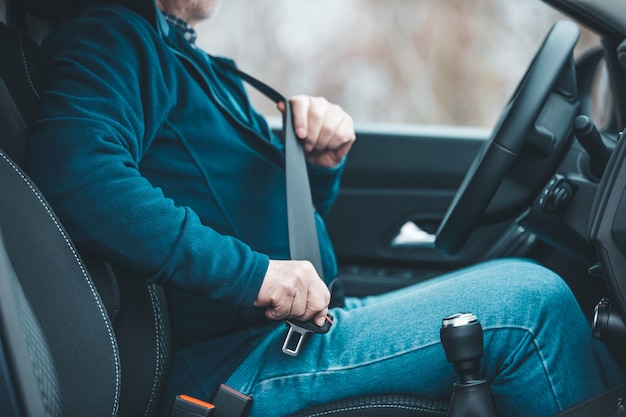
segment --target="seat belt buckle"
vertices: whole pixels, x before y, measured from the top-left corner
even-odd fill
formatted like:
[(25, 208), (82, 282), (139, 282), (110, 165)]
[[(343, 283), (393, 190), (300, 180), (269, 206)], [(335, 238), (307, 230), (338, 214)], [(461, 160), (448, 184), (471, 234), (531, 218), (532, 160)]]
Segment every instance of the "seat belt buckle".
[(252, 402), (252, 398), (224, 384), (220, 384), (211, 401), (215, 406), (216, 412), (214, 417), (244, 417), (248, 415), (248, 412)]
[(288, 331), (284, 342), (282, 348), (283, 353), (294, 357), (299, 354), (305, 340), (311, 333), (324, 334), (328, 332), (333, 323), (333, 318), (331, 315), (327, 315), (323, 326), (319, 326), (312, 320), (304, 321), (300, 321), (293, 319), (289, 319), (285, 322), (288, 328)]
[(177, 395), (170, 413), (170, 417), (200, 417), (215, 416), (215, 406), (211, 403), (206, 402), (187, 395)]

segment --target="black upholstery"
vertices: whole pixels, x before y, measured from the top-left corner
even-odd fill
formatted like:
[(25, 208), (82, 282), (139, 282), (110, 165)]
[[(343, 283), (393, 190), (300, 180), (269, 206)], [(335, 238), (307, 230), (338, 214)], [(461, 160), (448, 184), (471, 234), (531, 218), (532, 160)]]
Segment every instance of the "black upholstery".
[(3, 57), (0, 67), (0, 98), (2, 139), (0, 157), (0, 173), (3, 197), (0, 201), (0, 224), (5, 240), (5, 247), (12, 266), (40, 324), (59, 377), (59, 385), (63, 401), (64, 415), (90, 415), (93, 407), (105, 410), (102, 415), (114, 415), (119, 405), (121, 372), (118, 350), (111, 323), (94, 285), (76, 251), (59, 222), (34, 185), (14, 160), (24, 165), (28, 123), (34, 118), (39, 97), (36, 64), (37, 45), (21, 31), (3, 26), (0, 32), (0, 52)]
[(78, 253), (50, 208), (29, 179), (4, 153), (0, 151), (0, 177), (5, 198), (0, 199), (0, 225), (5, 236), (7, 252), (22, 286), (41, 325), (57, 370), (63, 399), (64, 416), (155, 416), (166, 372), (169, 354), (169, 327), (161, 289), (153, 285), (147, 286), (134, 279), (120, 279), (121, 306), (114, 326), (91, 278)]
[(124, 271), (116, 270), (117, 280), (120, 288), (121, 304), (120, 312), (114, 327), (119, 346), (122, 366), (122, 386), (119, 417), (152, 416), (156, 415), (161, 398), (169, 361), (170, 347), (170, 330), (164, 294), (161, 286), (144, 284)]
[(37, 320), (16, 276), (5, 249), (2, 237), (0, 235), (0, 339), (2, 348), (0, 351), (11, 365), (5, 367), (2, 377), (11, 381), (5, 381), (6, 391), (15, 385), (14, 401), (10, 401), (7, 394), (2, 409), (5, 417), (21, 414), (28, 416), (62, 417), (62, 409), (59, 382), (48, 347)]
[(34, 186), (20, 169), (4, 153), (0, 151), (0, 176), (3, 186), (3, 197), (0, 201), (0, 222), (8, 255), (18, 278), (41, 326), (58, 373), (65, 415), (74, 416), (88, 415), (97, 416), (115, 416), (119, 403), (121, 380), (121, 364), (112, 325), (94, 285), (76, 251), (57, 219)]
[(0, 23), (0, 43), (2, 47), (2, 60), (0, 64), (0, 94), (3, 98), (0, 102), (0, 125), (2, 129), (2, 135), (0, 135), (0, 148), (10, 155), (13, 160), (21, 166), (24, 166), (25, 160), (26, 144), (25, 140), (12, 140), (16, 138), (26, 138), (29, 123), (34, 119), (36, 111), (36, 104), (39, 98), (40, 81), (38, 76), (38, 72), (34, 70), (37, 66), (37, 44), (24, 32)]
[(289, 417), (368, 417), (423, 417), (446, 416), (448, 408), (448, 402), (442, 401), (431, 400), (409, 395), (380, 394), (340, 400), (317, 406), (292, 414)]
[[(22, 0), (29, 13), (44, 20), (56, 22), (62, 21), (72, 14), (76, 10), (85, 4), (98, 2), (103, 0)], [(110, 3), (120, 3), (134, 10), (144, 16), (154, 16), (155, 6), (153, 1), (141, 0), (104, 0)]]
[(124, 290), (122, 297), (109, 266), (85, 252), (86, 265), (41, 194), (20, 167), (24, 166), (28, 124), (35, 115), (39, 95), (36, 62), (37, 45), (22, 31), (0, 24), (0, 123), (0, 181), (2, 185), (2, 198), (0, 202), (0, 228), (3, 232), (10, 261), (39, 322), (57, 370), (65, 416), (151, 416), (155, 414), (166, 371), (169, 354), (169, 328), (161, 289), (155, 286), (123, 284)]

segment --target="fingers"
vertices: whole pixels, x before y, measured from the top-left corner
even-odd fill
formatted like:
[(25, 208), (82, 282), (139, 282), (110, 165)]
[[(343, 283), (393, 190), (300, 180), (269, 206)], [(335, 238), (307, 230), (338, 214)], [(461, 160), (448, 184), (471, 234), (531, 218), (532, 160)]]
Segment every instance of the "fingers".
[(309, 136), (310, 122), (309, 120), (311, 107), (311, 97), (300, 95), (302, 96), (296, 96), (291, 99), (293, 121), (296, 134), (300, 139), (305, 139)]
[(337, 165), (348, 152), (356, 137), (352, 119), (340, 106), (330, 103), (325, 99), (320, 97), (296, 96), (291, 99), (293, 111), (294, 125), (298, 137), (304, 140), (304, 147), (310, 162), (330, 168)]
[(291, 100), (293, 111), (294, 124), (296, 131), (298, 137), (305, 140), (305, 149), (308, 151), (315, 149), (321, 150), (327, 147), (333, 137), (338, 136), (339, 127), (348, 116), (339, 106), (329, 103), (326, 99), (321, 97), (295, 96)]
[(317, 325), (323, 325), (328, 311), (328, 305), (330, 301), (330, 292), (309, 261), (281, 261), (271, 260), (260, 290), (254, 305), (266, 308), (266, 317), (275, 320), (283, 320), (287, 318), (295, 318), (302, 321), (314, 319)]
[(313, 319), (316, 325), (320, 327), (324, 326), (326, 319), (328, 315), (328, 308), (325, 308), (325, 309), (317, 314)]

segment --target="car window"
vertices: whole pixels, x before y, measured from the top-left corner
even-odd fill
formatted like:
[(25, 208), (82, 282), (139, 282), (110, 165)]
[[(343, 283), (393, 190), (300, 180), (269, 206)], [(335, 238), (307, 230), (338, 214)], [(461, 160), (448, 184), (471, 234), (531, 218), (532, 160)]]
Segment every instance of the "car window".
[(613, 126), (613, 110), (614, 101), (612, 91), (609, 84), (609, 76), (605, 60), (602, 58), (595, 72), (593, 79), (593, 83), (590, 96), (591, 101), (590, 104), (591, 117), (598, 128), (602, 131), (610, 130)]
[[(199, 28), (199, 45), (210, 53), (234, 57), (241, 68), (268, 82), (288, 96), (299, 93), (323, 96), (341, 105), (359, 122), (377, 122), (492, 127), (552, 24), (566, 18), (539, 0), (385, 0), (273, 0), (269, 2), (252, 2), (244, 0), (228, 0), (214, 18)], [(575, 53), (581, 53), (600, 41), (585, 30)], [(273, 104), (258, 100), (252, 92), (253, 100), (262, 112), (272, 115)]]

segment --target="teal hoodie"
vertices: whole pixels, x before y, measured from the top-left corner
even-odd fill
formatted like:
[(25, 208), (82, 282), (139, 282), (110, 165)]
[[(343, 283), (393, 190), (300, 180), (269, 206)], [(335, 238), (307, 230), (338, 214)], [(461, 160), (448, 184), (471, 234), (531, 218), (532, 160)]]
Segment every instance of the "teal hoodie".
[[(251, 106), (240, 79), (215, 64), (215, 60), (192, 46), (154, 9), (154, 16), (142, 16), (120, 5), (96, 3), (57, 28), (41, 45), (41, 62), (45, 86), (38, 119), (32, 126), (29, 144), (29, 172), (77, 244), (119, 268), (123, 268), (145, 282), (162, 284), (168, 293), (176, 349), (213, 340), (219, 351), (202, 360), (211, 384), (217, 384), (254, 346), (249, 342), (269, 325), (261, 309), (253, 307), (270, 259), (289, 259), (283, 144)], [(337, 274), (333, 250), (322, 220), (337, 194), (342, 166), (332, 170), (309, 166), (325, 275), (330, 280)]]

